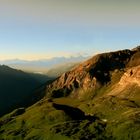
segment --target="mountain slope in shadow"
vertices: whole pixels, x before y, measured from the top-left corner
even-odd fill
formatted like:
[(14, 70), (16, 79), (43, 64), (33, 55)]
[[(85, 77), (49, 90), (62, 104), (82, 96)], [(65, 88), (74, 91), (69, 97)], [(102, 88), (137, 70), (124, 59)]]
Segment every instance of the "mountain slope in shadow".
[[(48, 80), (50, 79), (44, 76), (42, 80), (42, 77), (36, 74), (32, 74), (26, 73), (22, 71), (10, 68), (10, 67), (3, 65), (1, 65), (0, 68), (0, 115), (2, 115), (9, 112), (18, 107), (27, 105), (27, 104), (31, 102), (31, 98), (33, 98), (33, 95), (35, 91), (39, 87)], [(36, 95), (37, 97), (37, 94)]]

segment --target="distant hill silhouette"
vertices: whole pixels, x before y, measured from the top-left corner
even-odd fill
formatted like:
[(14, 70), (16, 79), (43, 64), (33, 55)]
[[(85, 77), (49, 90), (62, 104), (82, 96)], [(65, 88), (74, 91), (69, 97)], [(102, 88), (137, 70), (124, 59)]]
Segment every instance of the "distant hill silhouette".
[(46, 76), (47, 75), (51, 77), (58, 77), (62, 75), (64, 73), (70, 70), (79, 64), (80, 63), (66, 63), (68, 64), (58, 65), (50, 69), (46, 72)]

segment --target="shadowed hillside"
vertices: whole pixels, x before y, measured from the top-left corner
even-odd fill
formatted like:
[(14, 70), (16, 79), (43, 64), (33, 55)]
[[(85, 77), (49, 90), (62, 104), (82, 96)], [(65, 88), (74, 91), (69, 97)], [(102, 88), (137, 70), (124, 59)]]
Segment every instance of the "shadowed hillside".
[[(26, 106), (24, 105), (30, 104), (31, 100), (33, 97), (33, 95), (37, 88), (41, 86), (44, 83), (50, 79), (46, 76), (41, 77), (41, 75), (33, 74), (26, 73), (19, 70), (16, 70), (4, 65), (3, 65), (1, 66), (0, 67), (0, 115), (1, 115), (10, 111), (11, 111), (16, 108), (22, 106)], [(37, 95), (36, 95), (34, 96), (39, 96)]]

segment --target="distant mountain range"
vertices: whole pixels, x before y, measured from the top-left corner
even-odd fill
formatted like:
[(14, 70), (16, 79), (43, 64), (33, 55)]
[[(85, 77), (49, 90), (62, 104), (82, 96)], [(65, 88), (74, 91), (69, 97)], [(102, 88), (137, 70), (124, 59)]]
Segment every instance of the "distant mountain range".
[(79, 56), (75, 56), (77, 57), (72, 56), (70, 57), (55, 57), (50, 59), (46, 59), (36, 60), (30, 61), (17, 59), (9, 60), (1, 60), (0, 63), (1, 64), (7, 65), (13, 68), (14, 68), (30, 72), (41, 73), (45, 73), (52, 68), (59, 67), (57, 66), (71, 63), (77, 63), (87, 59), (89, 57)]

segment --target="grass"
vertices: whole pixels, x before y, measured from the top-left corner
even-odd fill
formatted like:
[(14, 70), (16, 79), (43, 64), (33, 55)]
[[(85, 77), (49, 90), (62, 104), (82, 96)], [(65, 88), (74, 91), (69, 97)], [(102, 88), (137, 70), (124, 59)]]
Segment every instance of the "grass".
[[(62, 98), (53, 100), (53, 102), (60, 104), (70, 105), (74, 107), (79, 106), (83, 110), (87, 109), (87, 112), (95, 114), (100, 118), (100, 120), (90, 121), (89, 120), (77, 121), (74, 122), (63, 110), (57, 110), (53, 107), (52, 102), (45, 101), (41, 106), (39, 103), (27, 109), (25, 113), (16, 117), (12, 120), (5, 124), (0, 127), (0, 138), (6, 140), (15, 140), (15, 139), (19, 140), (23, 138), (23, 136), (25, 140), (33, 139), (38, 140), (53, 140), (51, 139), (58, 140), (62, 140), (85, 139), (92, 139), (94, 138), (103, 140), (106, 139), (115, 139), (120, 140), (124, 139), (128, 140), (131, 139), (138, 140), (140, 135), (138, 132), (140, 127), (138, 124), (138, 116), (132, 115), (140, 110), (137, 108), (126, 107), (129, 103), (128, 101), (126, 102), (119, 99), (115, 99), (111, 100), (115, 103), (115, 105), (110, 103), (110, 99), (104, 101), (100, 99), (96, 100), (96, 104), (94, 100), (89, 102), (90, 101), (77, 101), (69, 98)], [(103, 122), (102, 119), (107, 119), (106, 123)], [(84, 107), (87, 103), (91, 105)], [(5, 119), (9, 116), (6, 116), (1, 119)], [(92, 106), (93, 103), (97, 105)], [(116, 107), (116, 110), (112, 109)], [(137, 125), (134, 123), (137, 122)]]

